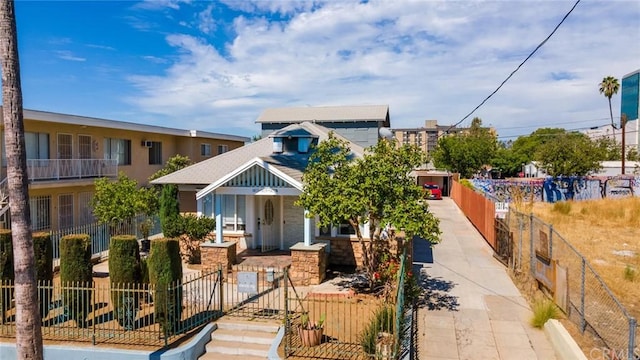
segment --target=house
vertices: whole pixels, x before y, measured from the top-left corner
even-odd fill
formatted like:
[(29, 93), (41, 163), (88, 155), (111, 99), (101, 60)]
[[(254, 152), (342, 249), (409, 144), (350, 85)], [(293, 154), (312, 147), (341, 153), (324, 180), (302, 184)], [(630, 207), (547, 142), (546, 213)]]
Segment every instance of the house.
[[(194, 162), (205, 160), (242, 146), (249, 141), (247, 137), (164, 127), (24, 109), (24, 119), (31, 215), (33, 230), (56, 230), (94, 222), (90, 205), (94, 190), (94, 179), (101, 177), (116, 178), (120, 171), (144, 186), (149, 176), (163, 168), (169, 158), (178, 154), (189, 157)], [(4, 226), (8, 226), (7, 186), (6, 181), (7, 172), (6, 153), (3, 133), (2, 140), (2, 159), (0, 193), (3, 197), (0, 213), (5, 218)], [(181, 195), (181, 207), (196, 210), (194, 196), (195, 191)]]
[[(241, 249), (261, 249), (265, 251), (276, 249), (287, 250), (296, 243), (313, 238), (343, 237), (348, 240), (353, 233), (349, 224), (337, 224), (331, 229), (320, 229), (315, 226), (315, 221), (305, 217), (305, 209), (297, 207), (294, 203), (302, 192), (303, 186), (302, 176), (309, 160), (311, 146), (326, 139), (332, 130), (311, 122), (302, 122), (287, 126), (258, 141), (208, 160), (199, 163), (152, 181), (155, 184), (178, 184), (180, 188), (198, 188), (196, 195), (198, 214), (216, 218), (216, 237), (222, 234), (222, 239), (236, 241)], [(351, 142), (350, 147), (355, 156), (363, 156), (364, 148)], [(368, 226), (361, 229), (367, 236)], [(337, 134), (337, 138), (347, 139)]]
[(269, 108), (264, 110), (255, 122), (261, 124), (262, 136), (266, 136), (289, 125), (305, 122), (313, 122), (333, 130), (352, 142), (364, 148), (375, 145), (380, 137), (380, 129), (390, 127), (389, 109), (388, 105), (367, 105), (363, 106), (343, 106), (309, 107)]

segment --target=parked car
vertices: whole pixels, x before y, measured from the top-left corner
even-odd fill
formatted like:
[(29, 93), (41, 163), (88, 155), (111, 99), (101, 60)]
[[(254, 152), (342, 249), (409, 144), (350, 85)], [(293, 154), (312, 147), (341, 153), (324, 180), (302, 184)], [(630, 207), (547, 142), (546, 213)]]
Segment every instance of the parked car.
[(425, 198), (430, 199), (442, 200), (442, 193), (440, 188), (439, 185), (431, 183), (425, 183), (422, 187), (426, 190), (425, 194)]

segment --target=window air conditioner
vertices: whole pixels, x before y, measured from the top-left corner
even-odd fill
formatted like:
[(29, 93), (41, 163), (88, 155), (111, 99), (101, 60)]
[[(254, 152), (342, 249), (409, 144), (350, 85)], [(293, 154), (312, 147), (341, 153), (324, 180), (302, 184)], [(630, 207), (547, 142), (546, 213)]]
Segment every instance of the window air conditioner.
[(153, 146), (153, 142), (151, 141), (149, 141), (143, 140), (141, 144), (143, 147), (150, 148)]

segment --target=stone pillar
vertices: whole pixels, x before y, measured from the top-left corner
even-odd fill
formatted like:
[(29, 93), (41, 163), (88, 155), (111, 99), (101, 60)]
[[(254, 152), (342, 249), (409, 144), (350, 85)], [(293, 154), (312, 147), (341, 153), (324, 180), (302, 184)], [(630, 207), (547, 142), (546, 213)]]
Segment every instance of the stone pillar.
[(228, 241), (220, 243), (205, 242), (200, 244), (202, 269), (204, 271), (216, 270), (218, 268), (218, 264), (221, 264), (223, 271), (229, 271), (236, 260), (236, 243)]
[(301, 286), (315, 285), (319, 284), (325, 279), (327, 264), (327, 256), (325, 252), (326, 243), (318, 243), (307, 246), (302, 243), (297, 243), (290, 248), (292, 261), (289, 273), (289, 275), (294, 285)]

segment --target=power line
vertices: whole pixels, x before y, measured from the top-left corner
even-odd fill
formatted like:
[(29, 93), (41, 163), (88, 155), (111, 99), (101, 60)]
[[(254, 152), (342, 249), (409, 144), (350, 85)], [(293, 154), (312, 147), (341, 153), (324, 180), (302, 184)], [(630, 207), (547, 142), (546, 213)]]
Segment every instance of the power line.
[(446, 133), (454, 127), (455, 127), (461, 123), (465, 120), (488, 101), (491, 97), (499, 91), (502, 87), (540, 48), (549, 40), (568, 17), (576, 7), (581, 0), (577, 0), (573, 6), (565, 15), (562, 19), (556, 26), (553, 30), (532, 52), (518, 65), (516, 69), (512, 71), (504, 81), (490, 94), (478, 105), (469, 113), (456, 123), (448, 128), (444, 133)]
[[(548, 126), (565, 124), (580, 123), (585, 123), (595, 121), (599, 121), (608, 120), (611, 118), (607, 117), (606, 118), (602, 118), (586, 120), (577, 120), (562, 122), (544, 123), (533, 125), (522, 126), (512, 127), (500, 128), (500, 130), (525, 129), (528, 128), (534, 128), (534, 127), (538, 128)], [(607, 125), (609, 125), (608, 122)]]

